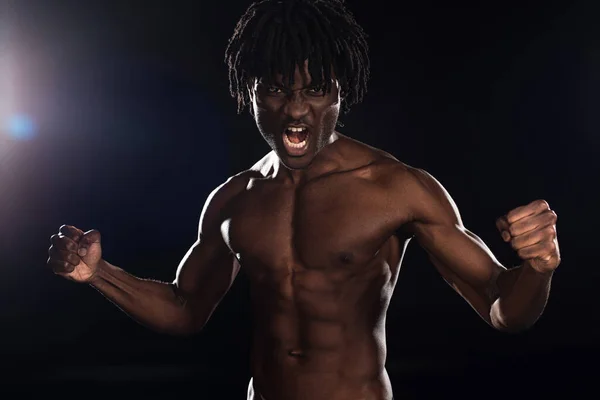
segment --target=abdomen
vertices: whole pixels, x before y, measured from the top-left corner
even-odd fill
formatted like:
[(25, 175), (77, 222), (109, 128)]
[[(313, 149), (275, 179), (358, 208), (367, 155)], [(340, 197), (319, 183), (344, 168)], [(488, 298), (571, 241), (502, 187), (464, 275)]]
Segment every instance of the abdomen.
[(304, 398), (333, 400), (339, 398), (350, 400), (360, 393), (365, 394), (355, 399), (388, 399), (386, 392), (392, 394), (384, 368), (386, 356), (384, 318), (391, 293), (387, 288), (391, 274), (383, 269), (388, 268), (382, 260), (375, 260), (368, 266), (344, 274), (305, 269), (292, 271), (274, 281), (253, 282), (252, 289), (255, 309), (253, 359), (252, 364), (255, 384), (265, 392), (265, 398)]

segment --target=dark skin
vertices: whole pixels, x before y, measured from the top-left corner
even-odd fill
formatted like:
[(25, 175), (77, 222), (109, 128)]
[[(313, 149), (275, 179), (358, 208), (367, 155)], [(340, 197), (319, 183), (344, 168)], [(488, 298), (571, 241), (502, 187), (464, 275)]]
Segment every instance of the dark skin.
[[(182, 260), (173, 284), (135, 278), (101, 258), (100, 233), (64, 225), (52, 239), (48, 263), (56, 273), (72, 280), (91, 284), (137, 321), (157, 331), (174, 334), (192, 334), (201, 330), (243, 266), (250, 280), (254, 315), (253, 378), (249, 390), (248, 399), (391, 400), (392, 390), (386, 370), (385, 317), (406, 246), (412, 237), (426, 250), (438, 271), (490, 326), (503, 331), (518, 331), (533, 325), (541, 314), (548, 298), (552, 274), (560, 262), (555, 226), (556, 216), (545, 201), (536, 201), (509, 212), (496, 222), (502, 238), (513, 246), (523, 261), (522, 266), (508, 270), (499, 263), (482, 241), (463, 226), (458, 210), (445, 189), (429, 174), (401, 163), (388, 154), (351, 139), (333, 130), (339, 113), (340, 94), (337, 84), (331, 92), (317, 96), (306, 71), (297, 70), (294, 87), (262, 85), (259, 79), (250, 89), (257, 126), (274, 150), (247, 171), (238, 174), (213, 191), (203, 208), (198, 239)], [(287, 155), (281, 136), (286, 125), (299, 123), (310, 127), (308, 152), (299, 158)]]

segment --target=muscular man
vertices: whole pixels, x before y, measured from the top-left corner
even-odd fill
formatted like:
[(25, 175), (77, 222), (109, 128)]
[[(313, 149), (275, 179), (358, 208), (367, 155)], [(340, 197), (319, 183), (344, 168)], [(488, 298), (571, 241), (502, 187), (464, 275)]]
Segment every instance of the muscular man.
[(560, 261), (555, 227), (556, 215), (541, 199), (509, 212), (496, 222), (502, 238), (518, 252), (523, 264), (510, 270), (503, 267), (480, 239), (464, 227), (456, 205), (440, 183), (425, 171), (408, 166), (386, 153), (343, 135), (336, 130), (339, 112), (360, 101), (366, 90), (369, 67), (365, 34), (340, 0), (265, 0), (252, 4), (238, 23), (226, 52), (233, 97), (237, 97), (239, 113), (248, 105), (257, 126), (272, 150), (252, 167), (228, 179), (210, 194), (201, 214), (198, 237), (179, 266), (172, 284), (133, 277), (102, 258), (100, 233), (64, 226), (51, 239), (49, 265), (58, 275), (93, 286), (139, 323), (161, 332), (178, 335), (194, 334), (202, 329), (242, 268), (249, 277), (254, 315), (252, 370), (248, 399), (391, 400), (392, 390), (386, 369), (385, 317), (406, 246), (413, 237), (427, 252), (438, 271), (490, 326), (503, 331), (516, 331), (530, 327), (542, 313), (548, 298), (551, 278)]

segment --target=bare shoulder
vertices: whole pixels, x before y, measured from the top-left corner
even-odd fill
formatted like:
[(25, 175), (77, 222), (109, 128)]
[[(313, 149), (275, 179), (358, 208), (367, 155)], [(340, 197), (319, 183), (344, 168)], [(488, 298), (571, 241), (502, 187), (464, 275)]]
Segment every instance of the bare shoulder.
[(393, 191), (404, 198), (408, 199), (408, 204), (411, 215), (411, 219), (416, 222), (432, 223), (453, 224), (463, 225), (462, 223), (458, 209), (456, 205), (448, 192), (440, 182), (432, 175), (423, 169), (402, 164), (395, 167), (394, 172), (391, 176)]
[(389, 194), (391, 202), (404, 205), (403, 210), (408, 211), (413, 221), (419, 221), (461, 223), (458, 210), (450, 195), (440, 182), (431, 174), (423, 169), (406, 164), (390, 154), (382, 150), (350, 138), (345, 138), (344, 143), (345, 150), (352, 153), (346, 156), (363, 160), (364, 167), (360, 169), (363, 175), (383, 186)]
[(266, 178), (270, 174), (273, 168), (273, 159), (274, 153), (271, 151), (249, 168), (238, 173), (230, 177), (223, 183), (216, 188), (214, 190), (210, 195), (213, 196), (228, 200), (245, 191), (245, 190), (252, 179)]
[(340, 142), (340, 151), (345, 159), (353, 160), (366, 175), (381, 182), (387, 182), (397, 190), (407, 189), (416, 184), (426, 181), (431, 176), (421, 169), (415, 168), (399, 160), (394, 156), (383, 150), (348, 137), (344, 136)]
[(209, 195), (205, 203), (202, 213), (201, 219), (205, 226), (219, 225), (222, 221), (223, 211), (226, 207), (233, 202), (235, 198), (246, 190), (251, 179), (262, 177), (260, 170), (256, 170), (254, 165), (252, 168), (240, 172), (230, 177), (214, 189)]
[(386, 162), (399, 162), (394, 156), (382, 150), (347, 136), (338, 133), (339, 138), (335, 143), (337, 152), (341, 155), (343, 160), (351, 160), (358, 166), (364, 166), (371, 165), (375, 163)]
[(226, 203), (238, 194), (244, 191), (244, 189), (252, 176), (252, 171), (246, 170), (230, 177), (224, 182), (214, 189), (209, 196), (208, 202), (223, 205)]

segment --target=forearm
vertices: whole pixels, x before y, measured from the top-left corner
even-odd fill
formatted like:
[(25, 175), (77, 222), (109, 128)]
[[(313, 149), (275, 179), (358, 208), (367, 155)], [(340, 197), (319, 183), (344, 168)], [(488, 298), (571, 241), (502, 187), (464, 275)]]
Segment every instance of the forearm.
[(531, 327), (542, 314), (548, 300), (553, 272), (539, 273), (526, 263), (519, 267), (503, 272), (498, 279), (499, 298), (492, 305), (490, 316), (492, 323), (497, 329), (508, 331), (519, 331)]
[(179, 335), (191, 334), (193, 330), (192, 315), (190, 311), (178, 297), (170, 284), (151, 280), (140, 279), (107, 262), (103, 261), (90, 285), (95, 288), (124, 312), (139, 323), (158, 332)]

